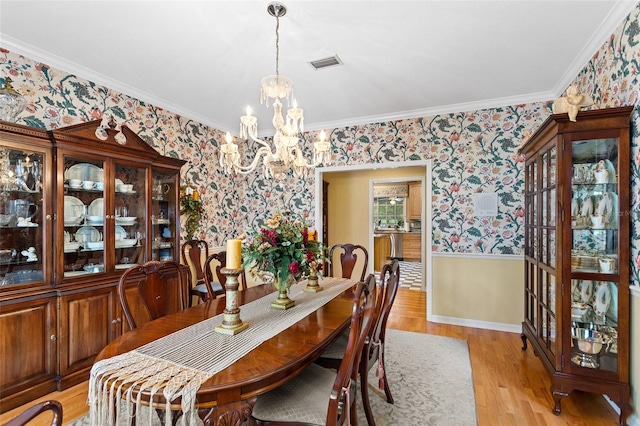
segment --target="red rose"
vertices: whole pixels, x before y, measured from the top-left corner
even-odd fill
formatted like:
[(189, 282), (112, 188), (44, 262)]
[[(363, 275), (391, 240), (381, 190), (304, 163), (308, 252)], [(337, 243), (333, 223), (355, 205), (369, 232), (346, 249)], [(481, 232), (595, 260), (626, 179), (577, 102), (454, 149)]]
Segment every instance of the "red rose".
[(289, 272), (290, 272), (295, 276), (297, 276), (299, 272), (299, 263), (294, 261), (289, 264)]

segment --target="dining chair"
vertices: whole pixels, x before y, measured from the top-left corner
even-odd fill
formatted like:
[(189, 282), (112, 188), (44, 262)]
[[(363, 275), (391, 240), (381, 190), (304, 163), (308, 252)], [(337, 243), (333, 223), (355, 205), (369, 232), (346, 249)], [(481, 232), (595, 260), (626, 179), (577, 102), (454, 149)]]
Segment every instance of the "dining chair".
[(188, 294), (187, 275), (187, 268), (175, 261), (150, 261), (142, 265), (135, 265), (125, 271), (120, 278), (118, 286), (118, 293), (122, 308), (129, 325), (132, 330), (143, 323), (180, 311), (186, 308), (186, 299)]
[(324, 425), (328, 426), (347, 425), (357, 425), (356, 398), (358, 367), (366, 337), (373, 325), (377, 292), (374, 275), (369, 275), (366, 281), (356, 284), (353, 295), (353, 307), (346, 353), (337, 372), (322, 367), (316, 364), (311, 364), (299, 374), (275, 389), (258, 396), (248, 425)]
[[(368, 252), (366, 248), (361, 245), (356, 245), (349, 243), (345, 244), (336, 244), (330, 248), (329, 257), (330, 262), (329, 267), (329, 275), (335, 277), (334, 272), (334, 266), (336, 262), (333, 256), (340, 253), (341, 277), (344, 278), (352, 278), (356, 280), (364, 281), (368, 265)], [(357, 265), (361, 266), (361, 270), (355, 273), (360, 272), (360, 276), (353, 277), (353, 273), (356, 266)], [(363, 259), (358, 263), (359, 256)]]
[(21, 426), (26, 425), (34, 420), (38, 416), (46, 411), (50, 411), (54, 414), (51, 423), (52, 426), (61, 426), (63, 423), (63, 411), (62, 404), (55, 400), (48, 400), (33, 405), (5, 424), (5, 426)]
[[(224, 286), (226, 282), (226, 276), (221, 271), (226, 265), (226, 251), (219, 251), (221, 252), (214, 253), (207, 257), (205, 262), (204, 273), (205, 280), (208, 281), (214, 292), (214, 297), (225, 293), (225, 289)], [(243, 270), (239, 277), (239, 290), (242, 291), (246, 290), (247, 286), (246, 279), (246, 274), (243, 268)], [(214, 277), (212, 265), (215, 264), (215, 275)]]
[(208, 296), (205, 280), (203, 264), (209, 256), (209, 250), (207, 242), (203, 240), (192, 239), (184, 242), (181, 248), (182, 262), (189, 267), (190, 275), (190, 285), (188, 305), (190, 308), (192, 305), (192, 297), (197, 296), (199, 302), (207, 300)]
[[(399, 287), (400, 277), (399, 261), (394, 259), (383, 266), (378, 283), (378, 297), (376, 303), (376, 311), (374, 323), (364, 346), (359, 368), (360, 380), (360, 386), (364, 410), (369, 426), (376, 426), (369, 399), (368, 384), (368, 374), (371, 368), (377, 363), (376, 375), (379, 380), (378, 387), (384, 390), (386, 401), (393, 404), (394, 402), (384, 366), (384, 352), (387, 321)], [(343, 334), (337, 341), (324, 352), (322, 356), (315, 361), (318, 365), (328, 368), (338, 368), (347, 350), (347, 336)]]

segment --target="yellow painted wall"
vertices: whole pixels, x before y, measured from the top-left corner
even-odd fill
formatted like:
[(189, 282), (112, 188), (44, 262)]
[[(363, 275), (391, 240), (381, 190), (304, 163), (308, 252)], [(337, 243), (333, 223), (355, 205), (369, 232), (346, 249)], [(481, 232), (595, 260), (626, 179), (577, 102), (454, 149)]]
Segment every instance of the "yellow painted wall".
[[(323, 180), (329, 182), (328, 193), (328, 217), (329, 221), (328, 232), (329, 237), (328, 242), (323, 242), (329, 247), (339, 243), (352, 243), (364, 246), (372, 256), (375, 247), (369, 247), (369, 238), (372, 227), (369, 221), (369, 214), (371, 207), (369, 197), (369, 185), (371, 180), (426, 176), (426, 166), (419, 167), (405, 167), (393, 169), (368, 170), (339, 172), (328, 172), (323, 174)], [(335, 275), (341, 274), (338, 259), (332, 259)], [(353, 271), (361, 270), (362, 262), (359, 258)], [(369, 272), (373, 272), (373, 265), (371, 262), (368, 267)]]
[(328, 194), (328, 212), (329, 224), (328, 229), (329, 241), (324, 243), (330, 247), (337, 243), (347, 243), (360, 244), (372, 251), (374, 247), (368, 248), (371, 225), (369, 221), (369, 212), (371, 208), (369, 198), (369, 184), (370, 180), (426, 176), (426, 167), (407, 167), (392, 169), (366, 170), (339, 172), (328, 172), (323, 174), (323, 180), (329, 182)]
[(512, 325), (517, 325), (521, 323), (524, 317), (524, 286), (523, 282), (524, 270), (524, 260), (517, 258), (511, 259), (483, 257), (471, 258), (458, 256), (454, 257), (443, 257), (433, 256), (433, 300), (432, 315)]

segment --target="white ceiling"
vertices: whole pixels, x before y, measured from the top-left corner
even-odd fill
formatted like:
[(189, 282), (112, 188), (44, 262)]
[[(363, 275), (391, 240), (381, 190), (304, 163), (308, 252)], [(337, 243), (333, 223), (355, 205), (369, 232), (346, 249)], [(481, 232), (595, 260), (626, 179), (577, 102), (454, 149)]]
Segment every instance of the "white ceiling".
[[(293, 78), (296, 99), (305, 112), (305, 130), (310, 130), (554, 99), (561, 95), (565, 88), (632, 9), (637, 1), (483, 1), (320, 1), (284, 0), (289, 12), (280, 21), (280, 73)], [(272, 111), (259, 104), (260, 78), (275, 73), (275, 19), (266, 12), (268, 1), (0, 1), (0, 46), (222, 130), (238, 134), (239, 119), (247, 105), (253, 105), (262, 135), (269, 129)], [(344, 65), (316, 71), (307, 62), (338, 54)]]

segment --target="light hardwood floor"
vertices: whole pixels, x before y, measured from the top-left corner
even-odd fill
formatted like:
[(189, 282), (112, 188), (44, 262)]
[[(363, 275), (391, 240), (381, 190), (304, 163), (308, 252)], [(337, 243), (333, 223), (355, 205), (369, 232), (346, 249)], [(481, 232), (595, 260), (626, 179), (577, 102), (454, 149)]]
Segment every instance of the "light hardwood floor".
[[(604, 426), (618, 424), (618, 416), (602, 396), (577, 391), (572, 393), (562, 401), (562, 414), (558, 417), (551, 413), (553, 402), (549, 389), (550, 381), (541, 363), (530, 348), (526, 351), (521, 350), (522, 343), (519, 334), (486, 330), (450, 325), (426, 323), (426, 293), (400, 289), (388, 323), (389, 328), (467, 339), (469, 345), (479, 426), (515, 425), (519, 426), (530, 425)], [(86, 414), (87, 382), (61, 392), (55, 392), (37, 400), (56, 399), (63, 404), (65, 424)], [(27, 404), (0, 416), (0, 424), (4, 424), (32, 404)], [(34, 422), (33, 425), (47, 425), (50, 419), (43, 415), (42, 422)], [(366, 424), (366, 420), (362, 419), (359, 424)]]

